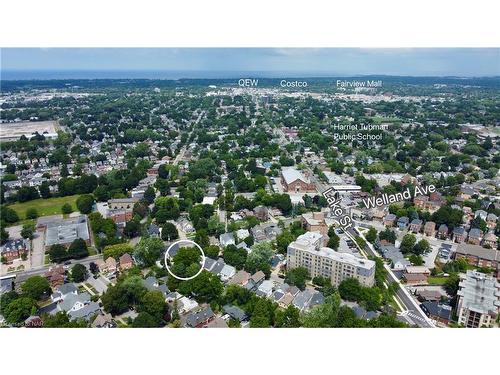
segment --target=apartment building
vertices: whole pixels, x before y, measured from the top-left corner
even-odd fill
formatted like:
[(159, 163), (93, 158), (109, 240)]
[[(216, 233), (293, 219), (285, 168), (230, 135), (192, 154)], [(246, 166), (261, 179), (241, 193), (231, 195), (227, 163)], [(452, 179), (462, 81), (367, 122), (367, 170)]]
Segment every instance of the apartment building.
[(351, 254), (345, 253), (339, 253), (327, 247), (323, 247), (325, 238), (320, 232), (306, 232), (289, 245), (287, 251), (287, 269), (293, 269), (299, 267), (305, 267), (309, 272), (309, 277), (314, 277), (321, 276), (330, 279), (333, 286), (338, 286), (340, 282), (348, 278), (357, 278), (362, 285), (370, 287), (374, 285), (375, 265), (374, 261), (358, 258)]
[(498, 316), (500, 307), (500, 283), (493, 277), (479, 272), (475, 270), (469, 270), (464, 274), (460, 274), (457, 309), (458, 319), (459, 323), (469, 328), (486, 327), (491, 327), (495, 322)]

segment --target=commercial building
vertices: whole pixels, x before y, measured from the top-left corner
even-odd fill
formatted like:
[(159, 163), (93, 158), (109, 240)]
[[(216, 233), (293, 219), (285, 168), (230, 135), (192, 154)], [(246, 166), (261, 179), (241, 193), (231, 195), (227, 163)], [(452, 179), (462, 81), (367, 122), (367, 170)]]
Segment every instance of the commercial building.
[(458, 319), (459, 323), (469, 328), (485, 327), (489, 327), (493, 325), (498, 316), (500, 307), (500, 283), (493, 277), (474, 270), (469, 270), (464, 274), (460, 274), (460, 280), (459, 284), (457, 309)]
[(87, 219), (87, 215), (81, 215), (75, 218), (65, 219), (57, 219), (54, 221), (46, 224), (45, 245), (47, 248), (55, 244), (58, 244), (68, 246), (76, 239), (82, 239), (90, 245), (90, 236)]
[(287, 251), (287, 269), (293, 269), (299, 267), (303, 267), (307, 269), (310, 277), (314, 277), (321, 276), (330, 279), (333, 285), (337, 286), (344, 280), (348, 278), (357, 278), (362, 285), (370, 287), (374, 285), (375, 269), (375, 262), (370, 260), (363, 259), (347, 253), (339, 253), (327, 247), (323, 247), (324, 241), (324, 236), (317, 232), (306, 232), (289, 245)]

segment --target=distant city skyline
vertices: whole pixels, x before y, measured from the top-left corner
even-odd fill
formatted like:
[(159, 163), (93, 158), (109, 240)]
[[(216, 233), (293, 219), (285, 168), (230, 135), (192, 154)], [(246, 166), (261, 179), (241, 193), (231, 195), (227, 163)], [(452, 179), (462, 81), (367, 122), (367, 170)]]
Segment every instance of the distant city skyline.
[[(180, 48), (8, 48), (1, 50), (2, 79), (16, 79), (45, 78), (52, 78), (56, 72), (63, 78), (84, 78), (82, 72), (101, 72), (100, 76), (91, 78), (128, 78), (127, 74), (132, 78), (195, 78), (233, 78), (239, 73), (257, 73), (262, 76), (268, 75), (311, 76), (370, 75), (429, 76), (500, 76), (500, 48), (440, 48), (436, 49), (424, 48), (379, 49), (357, 48)], [(172, 72), (171, 76), (150, 76), (155, 72)]]

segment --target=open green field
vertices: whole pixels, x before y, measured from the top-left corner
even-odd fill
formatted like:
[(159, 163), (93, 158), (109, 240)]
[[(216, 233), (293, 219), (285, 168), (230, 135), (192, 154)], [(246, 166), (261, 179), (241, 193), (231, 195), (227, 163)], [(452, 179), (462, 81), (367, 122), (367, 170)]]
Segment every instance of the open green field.
[(62, 214), (61, 209), (64, 204), (67, 203), (71, 204), (73, 210), (77, 211), (76, 205), (76, 201), (79, 195), (72, 195), (74, 196), (56, 197), (46, 199), (42, 199), (42, 198), (26, 202), (21, 203), (17, 203), (7, 206), (16, 212), (21, 220), (26, 219), (26, 210), (30, 208), (35, 208), (38, 212), (38, 216), (47, 216), (51, 215)]
[(402, 121), (402, 120), (396, 117), (389, 117), (375, 116), (371, 118), (374, 124), (389, 123), (401, 123)]

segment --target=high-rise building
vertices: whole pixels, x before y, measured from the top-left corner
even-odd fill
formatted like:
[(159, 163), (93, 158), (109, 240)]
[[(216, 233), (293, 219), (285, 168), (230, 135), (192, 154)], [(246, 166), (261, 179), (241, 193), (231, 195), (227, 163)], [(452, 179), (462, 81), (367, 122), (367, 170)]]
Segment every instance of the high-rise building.
[(357, 278), (362, 285), (370, 287), (374, 285), (375, 277), (375, 262), (370, 260), (363, 259), (347, 253), (340, 253), (330, 248), (323, 246), (325, 237), (318, 232), (307, 232), (300, 236), (293, 242), (289, 244), (287, 251), (287, 269), (293, 269), (299, 267), (303, 267), (307, 269), (311, 278), (321, 276), (331, 280), (332, 285), (337, 286), (344, 280), (348, 278)]
[(457, 305), (458, 322), (466, 327), (474, 328), (483, 326), (488, 327), (492, 326), (498, 316), (500, 307), (500, 283), (492, 276), (473, 270), (469, 270), (464, 274), (460, 274), (459, 290), (457, 294), (459, 298)]

